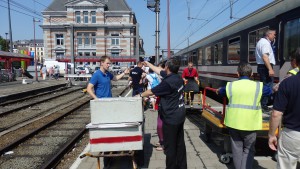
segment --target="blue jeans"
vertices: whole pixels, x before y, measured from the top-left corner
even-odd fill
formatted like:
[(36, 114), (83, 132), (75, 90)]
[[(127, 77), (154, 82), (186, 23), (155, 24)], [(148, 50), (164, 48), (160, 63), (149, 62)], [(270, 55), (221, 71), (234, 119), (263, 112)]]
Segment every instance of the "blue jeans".
[(138, 89), (133, 89), (132, 94), (132, 96), (135, 96), (143, 92), (143, 88), (136, 88)]
[[(273, 87), (274, 77), (270, 77), (269, 75), (269, 71), (266, 66), (262, 64), (258, 64), (257, 68), (257, 72), (260, 76), (260, 81), (263, 82), (263, 85), (266, 86), (270, 87), (272, 89)], [(261, 103), (262, 107), (266, 107), (268, 103), (269, 99), (269, 96), (262, 96)]]

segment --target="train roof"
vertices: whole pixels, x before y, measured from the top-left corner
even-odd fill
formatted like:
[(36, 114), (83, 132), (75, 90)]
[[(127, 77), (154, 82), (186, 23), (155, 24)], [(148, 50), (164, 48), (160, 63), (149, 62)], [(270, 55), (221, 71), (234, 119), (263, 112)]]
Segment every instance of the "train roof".
[(224, 38), (233, 34), (251, 27), (258, 24), (269, 20), (272, 19), (281, 14), (294, 9), (298, 7), (300, 7), (300, 1), (298, 0), (276, 0), (259, 9), (242, 18), (231, 24), (217, 31), (198, 41), (174, 54), (174, 56), (180, 56), (186, 53), (194, 50), (202, 46), (209, 44), (218, 40)]

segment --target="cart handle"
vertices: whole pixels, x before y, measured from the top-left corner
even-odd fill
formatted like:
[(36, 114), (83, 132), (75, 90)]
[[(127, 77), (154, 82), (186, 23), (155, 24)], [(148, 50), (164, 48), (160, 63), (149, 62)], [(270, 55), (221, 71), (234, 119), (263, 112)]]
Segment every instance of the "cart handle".
[(209, 87), (205, 87), (204, 90), (203, 97), (202, 102), (203, 100), (203, 109), (207, 109), (212, 111), (212, 112), (216, 113), (222, 117), (221, 121), (223, 125), (224, 121), (224, 120), (226, 109), (226, 97), (223, 97), (223, 112), (221, 112), (221, 113), (207, 105), (206, 102), (206, 96), (207, 90), (212, 91), (213, 91), (215, 94), (218, 89), (213, 88)]

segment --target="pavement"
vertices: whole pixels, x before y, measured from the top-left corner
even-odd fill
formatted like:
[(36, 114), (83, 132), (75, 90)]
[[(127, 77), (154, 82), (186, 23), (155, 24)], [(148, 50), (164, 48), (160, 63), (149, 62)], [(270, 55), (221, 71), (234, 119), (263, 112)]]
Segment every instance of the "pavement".
[[(201, 132), (202, 127), (194, 122), (193, 117), (198, 116), (198, 114), (191, 115), (193, 116), (188, 115), (184, 125), (186, 150), (187, 152), (187, 157), (188, 169), (233, 169), (234, 167), (232, 162), (228, 164), (224, 164), (219, 161), (219, 156), (223, 153), (222, 137), (215, 134), (213, 137), (213, 142), (207, 143), (202, 139)], [(156, 132), (156, 126), (157, 112), (153, 112), (148, 110), (145, 113), (145, 124), (144, 141), (145, 147), (144, 151), (145, 155), (145, 164), (140, 168), (159, 169), (165, 168), (165, 154), (161, 151), (157, 151), (153, 145), (158, 142), (158, 138)], [(272, 160), (271, 156), (265, 155), (254, 156), (255, 158), (253, 169), (268, 169), (275, 168), (276, 164), (277, 163)], [(79, 159), (72, 165), (71, 169), (97, 169), (97, 162), (96, 158), (85, 157), (87, 158)], [(113, 169), (126, 169), (133, 168), (132, 165), (131, 159), (127, 157), (119, 157), (114, 159), (108, 168)], [(103, 168), (103, 158), (101, 158), (101, 168)], [(88, 144), (86, 150), (86, 153), (89, 149)], [(260, 145), (265, 147), (266, 145)]]

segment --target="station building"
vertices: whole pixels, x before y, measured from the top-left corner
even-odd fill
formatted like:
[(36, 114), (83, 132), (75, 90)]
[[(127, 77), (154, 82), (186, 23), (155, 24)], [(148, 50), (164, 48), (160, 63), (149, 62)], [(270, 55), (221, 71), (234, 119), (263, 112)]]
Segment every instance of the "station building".
[(42, 12), (44, 19), (41, 26), (43, 30), (45, 52), (44, 50), (45, 59), (52, 59), (63, 62), (70, 62), (73, 56), (77, 65), (86, 64), (94, 65), (99, 64), (99, 58), (104, 55), (110, 56), (115, 63), (122, 62), (134, 63), (140, 55), (144, 53), (142, 40), (139, 36), (139, 27), (134, 13), (127, 4), (125, 0), (53, 0), (53, 2)]

